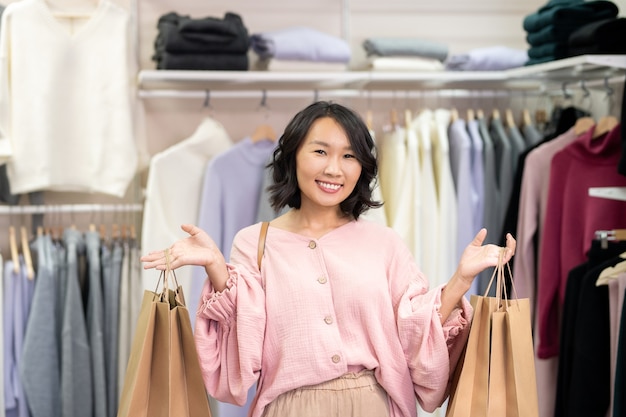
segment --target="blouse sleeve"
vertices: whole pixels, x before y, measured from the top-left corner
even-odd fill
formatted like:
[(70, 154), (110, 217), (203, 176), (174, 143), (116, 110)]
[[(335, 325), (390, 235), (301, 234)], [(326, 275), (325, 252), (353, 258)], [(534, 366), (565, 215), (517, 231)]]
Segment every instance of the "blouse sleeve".
[(442, 325), (440, 316), (441, 296), (445, 283), (428, 291), (428, 281), (412, 259), (400, 264), (405, 276), (409, 277), (408, 285), (404, 280), (404, 289), (397, 297), (397, 323), (399, 336), (410, 371), (415, 393), (422, 408), (430, 413), (442, 404), (448, 394), (449, 382), (467, 340), (473, 310), (468, 301), (463, 297), (459, 308), (454, 309), (446, 321)]
[(208, 393), (217, 400), (243, 406), (246, 402), (249, 390), (259, 377), (261, 366), (261, 356), (265, 325), (265, 296), (256, 262), (250, 255), (256, 252), (256, 242), (252, 243), (244, 236), (239, 235), (235, 237), (231, 257), (231, 263), (227, 264), (229, 275), (226, 287), (222, 292), (216, 292), (208, 279), (205, 281), (197, 314), (194, 336), (204, 381)]

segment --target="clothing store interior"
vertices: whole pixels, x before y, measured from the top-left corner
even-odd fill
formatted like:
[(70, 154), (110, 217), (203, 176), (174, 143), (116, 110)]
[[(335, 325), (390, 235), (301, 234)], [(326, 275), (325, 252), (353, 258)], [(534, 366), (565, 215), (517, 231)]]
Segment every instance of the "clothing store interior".
[[(626, 69), (626, 0), (448, 0), (429, 2), (355, 0), (202, 2), (186, 0), (6, 0), (1, 4), (0, 55), (0, 256), (3, 343), (0, 416), (51, 416), (48, 398), (80, 408), (84, 390), (93, 391), (93, 414), (81, 408), (80, 416), (116, 416), (143, 292), (155, 288), (160, 273), (141, 268), (140, 254), (163, 249), (185, 235), (179, 225), (193, 223), (210, 233), (227, 258), (237, 230), (278, 215), (269, 205), (267, 164), (287, 122), (300, 110), (319, 99), (341, 103), (359, 112), (377, 145), (379, 167), (376, 191), (385, 204), (365, 215), (402, 235), (432, 287), (448, 281), (464, 248), (483, 226), (488, 229), (487, 242), (503, 244), (506, 232), (517, 238), (517, 250), (510, 264), (516, 297), (530, 298), (539, 416), (625, 416), (624, 385), (626, 338), (624, 295), (626, 284), (626, 134), (623, 103)], [(205, 270), (184, 267), (175, 272), (188, 304), (192, 326)], [(210, 399), (213, 417), (246, 417), (249, 404), (240, 407)], [(51, 282), (38, 292), (53, 260), (66, 270), (63, 284)], [(469, 292), (483, 295), (491, 274), (484, 274)], [(99, 348), (89, 336), (94, 325), (104, 333)], [(90, 313), (95, 302), (102, 309), (101, 322)], [(445, 403), (439, 410), (418, 415), (445, 416)], [(66, 344), (80, 347), (70, 356), (63, 354)], [(41, 370), (54, 362), (55, 374)]]

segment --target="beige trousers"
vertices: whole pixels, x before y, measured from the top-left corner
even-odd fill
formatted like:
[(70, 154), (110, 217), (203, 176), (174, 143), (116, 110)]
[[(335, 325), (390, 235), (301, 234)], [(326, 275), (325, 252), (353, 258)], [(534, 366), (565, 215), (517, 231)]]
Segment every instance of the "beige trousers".
[(387, 395), (384, 389), (380, 386), (371, 370), (367, 370), (357, 373), (349, 373), (335, 379), (316, 385), (299, 388), (282, 394), (265, 408), (263, 417), (389, 417), (389, 407)]

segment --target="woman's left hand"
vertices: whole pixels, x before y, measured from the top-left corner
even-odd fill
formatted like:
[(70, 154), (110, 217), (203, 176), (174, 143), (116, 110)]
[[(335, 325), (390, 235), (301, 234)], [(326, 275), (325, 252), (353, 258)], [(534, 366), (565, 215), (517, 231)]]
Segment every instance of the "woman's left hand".
[[(484, 227), (478, 233), (470, 244), (464, 250), (459, 263), (457, 272), (464, 281), (470, 285), (476, 276), (488, 267), (496, 266), (500, 262), (503, 264), (508, 263), (515, 253), (516, 241), (509, 232), (506, 236), (506, 248), (493, 244), (482, 245), (487, 235), (487, 231)], [(501, 253), (504, 248), (504, 252), (501, 260)]]

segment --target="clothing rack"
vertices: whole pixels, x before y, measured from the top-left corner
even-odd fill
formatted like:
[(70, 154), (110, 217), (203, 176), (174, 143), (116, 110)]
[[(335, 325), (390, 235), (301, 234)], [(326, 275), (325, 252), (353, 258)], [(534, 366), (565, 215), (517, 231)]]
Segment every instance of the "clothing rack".
[(117, 212), (141, 212), (143, 209), (143, 204), (130, 203), (128, 204), (57, 204), (33, 205), (0, 206), (0, 215), (21, 215), (25, 214), (72, 213)]
[(348, 98), (377, 99), (443, 97), (441, 98), (492, 98), (518, 96), (540, 96), (546, 94), (545, 90), (539, 89), (531, 91), (487, 90), (482, 89), (478, 90), (460, 89), (430, 90), (417, 91), (413, 90), (401, 90), (369, 91), (348, 89), (326, 90), (252, 90), (230, 91), (157, 89), (158, 90), (142, 90), (138, 91), (139, 98), (146, 99), (202, 99), (209, 100), (213, 98), (238, 99), (249, 99), (258, 98), (259, 100), (270, 99), (316, 98), (320, 96)]

